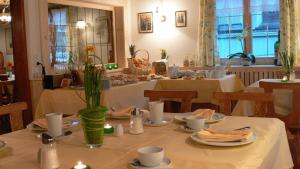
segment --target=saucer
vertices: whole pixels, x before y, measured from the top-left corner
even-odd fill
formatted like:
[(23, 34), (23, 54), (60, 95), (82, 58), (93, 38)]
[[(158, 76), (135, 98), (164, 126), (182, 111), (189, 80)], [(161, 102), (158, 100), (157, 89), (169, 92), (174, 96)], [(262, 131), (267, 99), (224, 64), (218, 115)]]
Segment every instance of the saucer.
[(144, 124), (147, 126), (157, 127), (162, 126), (169, 124), (172, 120), (173, 119), (164, 117), (162, 122), (160, 123), (155, 123), (149, 119), (147, 118), (148, 119), (144, 120)]
[[(63, 134), (59, 136), (53, 137), (53, 139), (57, 141), (60, 140), (61, 140), (68, 136), (72, 134), (72, 131), (63, 131)], [(41, 133), (37, 135), (37, 138), (41, 139), (42, 135), (42, 133)], [(49, 135), (48, 131), (46, 132), (45, 133)]]
[(136, 169), (162, 169), (169, 166), (171, 164), (171, 160), (168, 158), (164, 158), (162, 162), (161, 162), (159, 166), (158, 166), (151, 167), (143, 166), (137, 158), (133, 159), (132, 162), (131, 160), (129, 164), (131, 168)]
[[(180, 129), (184, 131), (184, 132), (191, 133), (197, 132), (203, 129), (197, 130), (195, 130), (191, 128), (186, 125), (180, 125)], [(205, 123), (204, 128), (209, 128), (209, 126), (210, 125), (206, 124)]]
[[(36, 125), (32, 123), (31, 123), (27, 125), (26, 128), (36, 132), (45, 132), (49, 129), (46, 128), (43, 128)], [(70, 120), (68, 125), (65, 127), (63, 128), (66, 130), (73, 128), (79, 125), (80, 124), (80, 120), (78, 119), (73, 119), (75, 120)]]

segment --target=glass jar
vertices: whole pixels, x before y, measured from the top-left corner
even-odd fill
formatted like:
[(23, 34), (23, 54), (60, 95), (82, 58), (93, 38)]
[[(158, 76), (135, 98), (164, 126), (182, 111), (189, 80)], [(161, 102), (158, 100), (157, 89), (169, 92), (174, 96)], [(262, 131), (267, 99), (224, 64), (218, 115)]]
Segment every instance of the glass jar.
[(140, 134), (144, 132), (143, 127), (143, 119), (142, 114), (139, 108), (135, 108), (134, 111), (131, 112), (130, 123), (130, 128), (129, 132), (132, 134)]

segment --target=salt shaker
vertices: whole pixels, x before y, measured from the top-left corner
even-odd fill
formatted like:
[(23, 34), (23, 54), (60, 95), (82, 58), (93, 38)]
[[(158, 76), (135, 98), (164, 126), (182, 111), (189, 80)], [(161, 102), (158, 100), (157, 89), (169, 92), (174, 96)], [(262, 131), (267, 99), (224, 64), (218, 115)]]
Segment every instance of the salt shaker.
[(42, 136), (42, 147), (39, 149), (38, 154), (38, 159), (40, 166), (41, 169), (55, 169), (59, 167), (60, 166), (58, 157), (57, 153), (56, 144), (53, 138), (47, 134), (43, 133)]
[(124, 130), (122, 124), (117, 124), (115, 128), (114, 129), (114, 135), (118, 137), (125, 135), (124, 134)]
[(143, 125), (142, 113), (141, 112), (139, 108), (135, 108), (134, 111), (131, 112), (130, 127), (129, 133), (130, 132), (132, 134), (140, 134), (144, 132)]

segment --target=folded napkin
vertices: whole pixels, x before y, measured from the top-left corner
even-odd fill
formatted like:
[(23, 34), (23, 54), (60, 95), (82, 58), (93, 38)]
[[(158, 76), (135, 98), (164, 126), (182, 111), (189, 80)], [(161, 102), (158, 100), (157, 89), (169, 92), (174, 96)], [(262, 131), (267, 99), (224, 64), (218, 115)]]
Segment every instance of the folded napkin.
[(123, 108), (118, 110), (109, 112), (108, 115), (111, 117), (130, 117), (132, 110), (133, 112), (134, 107), (130, 106), (130, 107)]
[(204, 118), (208, 120), (211, 120), (212, 119), (215, 112), (215, 110), (207, 109), (199, 109), (195, 110), (193, 113), (192, 111), (192, 116), (199, 116)]
[(250, 138), (253, 134), (254, 133), (250, 130), (252, 129), (242, 130), (233, 130), (231, 131), (217, 130), (206, 128), (198, 132), (197, 133), (197, 137), (202, 140), (212, 142), (222, 142), (239, 141), (246, 140)]
[[(38, 119), (33, 121), (32, 124), (33, 124), (39, 127), (46, 129), (48, 128), (47, 121), (44, 117), (43, 119)], [(67, 128), (70, 127), (71, 123), (71, 121), (75, 119), (76, 118), (73, 114), (73, 116), (71, 116), (63, 118), (63, 128)]]

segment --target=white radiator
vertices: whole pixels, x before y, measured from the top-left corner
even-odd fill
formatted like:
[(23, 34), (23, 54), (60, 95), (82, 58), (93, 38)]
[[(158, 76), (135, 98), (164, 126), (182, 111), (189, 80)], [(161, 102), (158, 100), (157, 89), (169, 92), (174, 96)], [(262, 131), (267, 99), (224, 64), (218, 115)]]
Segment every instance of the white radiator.
[(235, 74), (244, 82), (245, 86), (248, 86), (253, 83), (261, 79), (281, 79), (284, 73), (280, 67), (270, 66), (254, 66), (246, 67), (239, 66), (235, 67), (231, 67), (229, 70), (230, 73)]

